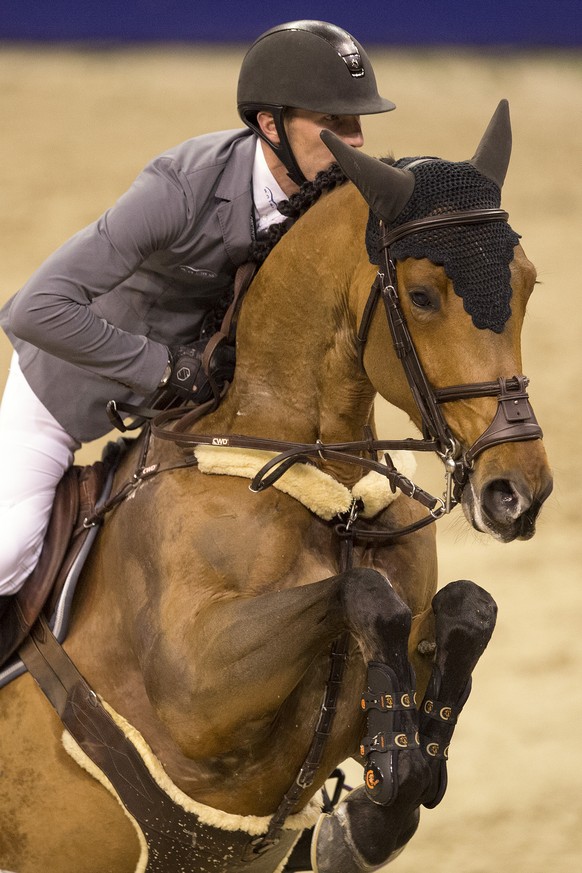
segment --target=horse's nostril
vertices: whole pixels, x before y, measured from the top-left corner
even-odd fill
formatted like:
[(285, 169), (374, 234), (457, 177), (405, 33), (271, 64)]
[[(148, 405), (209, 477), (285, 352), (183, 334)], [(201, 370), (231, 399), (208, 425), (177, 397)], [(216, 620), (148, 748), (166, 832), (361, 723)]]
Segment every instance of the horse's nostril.
[(519, 494), (510, 481), (505, 479), (499, 479), (491, 482), (486, 486), (483, 492), (483, 507), (489, 517), (496, 522), (505, 522), (512, 521), (519, 517), (526, 508), (528, 504), (523, 502)]
[(480, 502), (484, 524), (493, 529), (498, 537), (507, 542), (516, 538), (524, 540), (530, 539), (534, 535), (536, 523), (542, 504), (552, 490), (551, 479), (546, 483), (543, 488), (533, 492), (525, 482), (500, 478), (491, 480), (481, 491)]

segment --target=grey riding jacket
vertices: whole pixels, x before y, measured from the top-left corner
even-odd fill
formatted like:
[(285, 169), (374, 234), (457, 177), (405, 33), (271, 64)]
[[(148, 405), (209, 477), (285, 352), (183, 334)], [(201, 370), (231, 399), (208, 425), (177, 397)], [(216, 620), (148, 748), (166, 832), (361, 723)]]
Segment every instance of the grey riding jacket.
[(105, 410), (107, 401), (138, 403), (156, 389), (167, 363), (167, 347), (196, 341), (204, 318), (231, 286), (236, 268), (246, 260), (253, 233), (252, 175), (256, 137), (247, 129), (218, 132), (191, 139), (153, 159), (123, 196), (95, 222), (79, 232), (49, 257), (16, 295), (0, 311), (0, 323), (18, 353), (21, 369), (38, 398), (71, 435), (82, 442), (95, 439), (112, 429)]

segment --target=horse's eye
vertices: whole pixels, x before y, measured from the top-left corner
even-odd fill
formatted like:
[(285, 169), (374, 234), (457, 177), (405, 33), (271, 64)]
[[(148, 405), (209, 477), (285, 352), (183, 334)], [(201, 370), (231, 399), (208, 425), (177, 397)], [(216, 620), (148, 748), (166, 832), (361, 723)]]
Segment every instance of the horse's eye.
[(438, 309), (438, 305), (437, 302), (429, 292), (423, 288), (417, 288), (410, 291), (409, 296), (411, 301), (414, 306), (425, 311)]

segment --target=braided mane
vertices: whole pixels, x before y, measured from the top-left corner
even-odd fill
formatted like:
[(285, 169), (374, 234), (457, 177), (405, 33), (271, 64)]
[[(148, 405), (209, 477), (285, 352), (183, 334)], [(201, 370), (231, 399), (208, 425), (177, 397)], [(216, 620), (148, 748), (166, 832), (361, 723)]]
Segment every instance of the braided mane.
[[(270, 226), (260, 238), (253, 241), (248, 252), (247, 260), (260, 267), (276, 244), (299, 218), (324, 194), (345, 183), (348, 178), (335, 162), (326, 170), (319, 173), (313, 181), (304, 183), (296, 194), (278, 204), (278, 210), (287, 217), (284, 221)], [(207, 340), (219, 330), (235, 293), (232, 286), (214, 308), (207, 313), (200, 334), (200, 339)]]
[(284, 221), (270, 226), (261, 238), (254, 241), (250, 246), (248, 260), (260, 266), (276, 244), (295, 222), (299, 218), (324, 194), (345, 183), (348, 179), (338, 165), (334, 163), (327, 169), (317, 174), (315, 180), (305, 182), (297, 193), (291, 196), (288, 200), (280, 202), (277, 207), (280, 212), (287, 217)]

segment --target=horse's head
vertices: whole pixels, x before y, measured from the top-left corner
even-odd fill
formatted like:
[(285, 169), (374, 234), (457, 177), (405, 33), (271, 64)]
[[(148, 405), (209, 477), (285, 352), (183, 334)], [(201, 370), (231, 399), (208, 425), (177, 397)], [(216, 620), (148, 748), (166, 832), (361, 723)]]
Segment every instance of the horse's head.
[[(504, 541), (532, 537), (539, 508), (551, 491), (552, 481), (538, 426), (525, 391), (527, 380), (522, 376), (520, 338), (527, 301), (535, 282), (535, 273), (500, 207), (500, 194), (511, 152), (511, 134), (507, 101), (501, 101), (472, 160), (455, 164), (434, 158), (409, 158), (390, 163), (374, 159), (347, 146), (327, 131), (321, 135), (348, 177), (354, 182), (371, 208), (366, 241), (371, 261), (380, 263), (379, 278), (366, 306), (359, 301), (360, 341), (366, 343), (361, 360), (372, 383), (385, 398), (404, 409), (437, 447), (454, 473), (464, 512), (475, 528)], [(406, 380), (390, 378), (386, 364), (393, 347), (402, 363)], [(387, 320), (374, 304), (382, 298)]]

